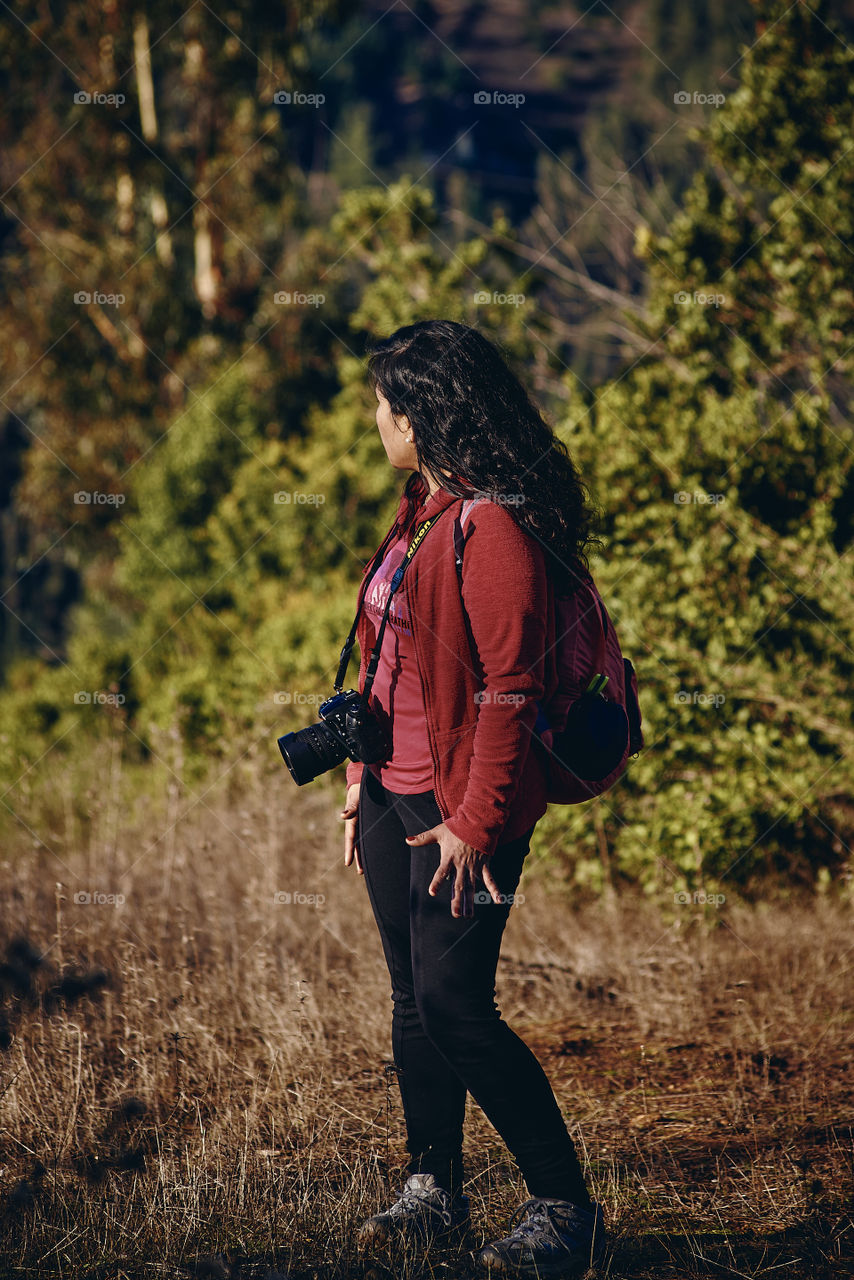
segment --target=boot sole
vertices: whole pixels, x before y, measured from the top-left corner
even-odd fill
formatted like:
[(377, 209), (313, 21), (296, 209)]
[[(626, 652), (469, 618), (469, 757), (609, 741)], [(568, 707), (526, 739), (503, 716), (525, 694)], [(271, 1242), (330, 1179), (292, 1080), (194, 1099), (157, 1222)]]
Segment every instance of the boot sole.
[(597, 1268), (602, 1265), (602, 1258), (591, 1262), (586, 1258), (579, 1260), (572, 1259), (544, 1261), (536, 1263), (515, 1264), (496, 1256), (483, 1256), (482, 1251), (473, 1251), (470, 1259), (478, 1271), (490, 1277), (504, 1277), (515, 1280), (578, 1280), (582, 1277), (597, 1274)]
[(390, 1228), (380, 1224), (369, 1226), (366, 1222), (359, 1230), (357, 1237), (357, 1244), (360, 1250), (398, 1251), (457, 1250), (464, 1250), (472, 1244), (473, 1234), (469, 1223), (462, 1224), (442, 1233), (434, 1232), (426, 1236), (415, 1230)]

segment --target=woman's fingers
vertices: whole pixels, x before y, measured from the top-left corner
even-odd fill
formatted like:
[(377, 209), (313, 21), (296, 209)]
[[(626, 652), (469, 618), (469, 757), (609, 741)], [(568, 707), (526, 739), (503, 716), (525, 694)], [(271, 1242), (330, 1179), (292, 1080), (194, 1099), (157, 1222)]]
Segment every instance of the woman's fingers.
[(467, 884), (467, 877), (464, 869), (458, 867), (455, 879), (451, 905), (451, 914), (456, 918), (473, 914), (473, 906)]
[(348, 789), (344, 808), (338, 816), (345, 821), (344, 850), (344, 860), (345, 866), (350, 866), (355, 861), (357, 870), (360, 875), (364, 875), (358, 843), (358, 816), (360, 783), (354, 783)]
[(352, 818), (353, 828), (353, 839), (352, 852), (355, 857), (356, 868), (359, 875), (364, 874), (358, 842), (358, 818)]
[(435, 896), (448, 874), (450, 868), (454, 867), (451, 858), (440, 858), (440, 863), (428, 888), (429, 896)]
[(473, 916), (474, 900), (473, 896), (476, 886), (476, 869), (465, 864), (454, 862), (453, 858), (449, 856), (442, 859), (428, 889), (431, 896), (435, 896), (444, 881), (449, 875), (453, 875), (453, 887), (451, 905), (451, 913), (454, 917)]
[(478, 888), (478, 875), (482, 876), (484, 886), (489, 892), (493, 902), (500, 905), (504, 899), (486, 860), (479, 868), (468, 863), (456, 862), (452, 855), (442, 858), (428, 889), (431, 896), (435, 896), (444, 881), (449, 875), (453, 875), (453, 886), (451, 904), (451, 912), (454, 917), (472, 917), (474, 913), (474, 896)]
[(476, 868), (465, 865), (457, 868), (457, 872), (452, 900), (452, 915), (459, 917), (474, 917), (474, 893), (476, 889), (477, 877)]
[(483, 866), (482, 871), (483, 881), (485, 886), (489, 891), (494, 902), (500, 905), (505, 900), (487, 863)]
[[(353, 858), (355, 842), (355, 833), (353, 827), (353, 821), (350, 817), (345, 821), (344, 842), (344, 861), (347, 866), (351, 865)], [(346, 812), (340, 816), (346, 817)]]
[(346, 866), (350, 866), (355, 860), (358, 873), (363, 875), (360, 853), (358, 847), (358, 816), (346, 817), (344, 838), (345, 848), (344, 861)]

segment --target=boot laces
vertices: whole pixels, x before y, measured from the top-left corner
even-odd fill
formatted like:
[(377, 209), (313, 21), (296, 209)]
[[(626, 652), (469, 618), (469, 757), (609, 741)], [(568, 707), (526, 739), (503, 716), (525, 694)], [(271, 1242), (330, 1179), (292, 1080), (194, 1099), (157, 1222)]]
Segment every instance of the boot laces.
[(392, 1216), (399, 1216), (422, 1213), (426, 1208), (432, 1215), (440, 1217), (444, 1225), (448, 1227), (452, 1225), (453, 1217), (451, 1211), (444, 1206), (448, 1198), (446, 1193), (439, 1188), (429, 1189), (423, 1189), (411, 1188), (407, 1186), (400, 1193), (398, 1198), (388, 1211)]
[(528, 1244), (536, 1244), (555, 1240), (560, 1230), (575, 1227), (576, 1223), (572, 1222), (573, 1212), (565, 1205), (555, 1204), (539, 1198), (533, 1198), (520, 1205), (511, 1218), (511, 1230), (507, 1239)]

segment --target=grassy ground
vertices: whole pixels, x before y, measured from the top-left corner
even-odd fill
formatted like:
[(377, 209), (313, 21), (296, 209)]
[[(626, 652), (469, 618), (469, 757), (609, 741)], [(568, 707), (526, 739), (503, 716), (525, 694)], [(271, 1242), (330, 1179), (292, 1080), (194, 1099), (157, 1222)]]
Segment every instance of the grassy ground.
[[(162, 796), (133, 804), (124, 794), (119, 763), (106, 757), (84, 827), (74, 816), (74, 778), (59, 772), (51, 794), (27, 810), (27, 826), (2, 863), (0, 1079), (0, 1269), (3, 1275), (88, 1276), (332, 1277), (411, 1274), (407, 1265), (367, 1268), (355, 1250), (355, 1229), (399, 1188), (406, 1155), (401, 1105), (391, 1065), (389, 981), (363, 880), (342, 864), (339, 794), (318, 783), (298, 791), (287, 776), (250, 765), (209, 788), (164, 784)], [(754, 908), (614, 900), (576, 911), (544, 865), (529, 858), (520, 887), (526, 901), (511, 911), (497, 979), (502, 1015), (539, 1055), (589, 1168), (590, 1185), (606, 1209), (610, 1238), (605, 1274), (615, 1277), (842, 1277), (854, 1272), (851, 910), (830, 902)], [(510, 1214), (528, 1193), (499, 1137), (470, 1099), (465, 1152), (476, 1242), (505, 1234)], [(465, 1260), (440, 1254), (421, 1265), (424, 1275), (468, 1276)]]

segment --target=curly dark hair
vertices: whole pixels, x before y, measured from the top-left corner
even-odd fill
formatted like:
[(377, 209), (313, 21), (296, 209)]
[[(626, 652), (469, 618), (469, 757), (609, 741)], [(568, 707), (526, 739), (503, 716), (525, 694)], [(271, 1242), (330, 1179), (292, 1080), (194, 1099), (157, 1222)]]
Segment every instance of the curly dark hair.
[[(554, 434), (507, 363), (500, 348), (475, 329), (450, 320), (428, 320), (401, 327), (388, 338), (370, 343), (367, 364), (374, 387), (388, 400), (394, 417), (406, 415), (412, 424), (419, 468), (441, 477), (444, 489), (463, 497), (478, 493), (516, 496), (508, 508), (518, 523), (542, 545), (557, 594), (570, 596), (590, 577), (585, 547), (602, 542), (594, 533), (600, 516), (564, 443)], [(407, 528), (428, 487), (419, 470), (406, 481), (407, 508), (402, 524)]]

